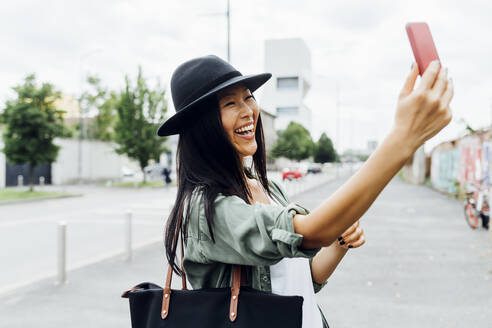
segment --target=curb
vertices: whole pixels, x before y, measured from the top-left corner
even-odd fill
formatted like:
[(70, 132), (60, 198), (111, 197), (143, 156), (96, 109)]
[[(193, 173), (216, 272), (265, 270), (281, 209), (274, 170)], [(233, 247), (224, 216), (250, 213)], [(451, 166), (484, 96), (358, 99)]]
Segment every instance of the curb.
[(0, 201), (0, 206), (11, 205), (18, 204), (35, 202), (39, 202), (47, 200), (60, 199), (64, 198), (81, 197), (84, 195), (82, 194), (71, 194), (67, 195), (51, 196), (37, 198), (25, 199), (16, 200), (8, 201)]

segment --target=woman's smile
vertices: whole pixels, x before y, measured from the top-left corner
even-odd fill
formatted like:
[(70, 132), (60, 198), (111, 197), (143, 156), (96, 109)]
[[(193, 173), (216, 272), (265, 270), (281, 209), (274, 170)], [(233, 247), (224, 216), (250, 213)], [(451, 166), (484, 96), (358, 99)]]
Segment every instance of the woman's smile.
[(247, 140), (251, 140), (254, 139), (255, 133), (255, 128), (253, 121), (252, 123), (248, 123), (248, 124), (241, 127), (235, 130), (234, 131), (235, 135), (245, 139)]

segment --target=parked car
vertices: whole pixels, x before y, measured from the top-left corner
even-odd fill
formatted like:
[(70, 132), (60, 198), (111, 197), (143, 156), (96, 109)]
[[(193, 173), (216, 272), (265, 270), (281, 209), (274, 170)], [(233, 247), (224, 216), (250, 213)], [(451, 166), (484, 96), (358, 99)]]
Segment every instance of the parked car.
[(313, 163), (308, 166), (307, 173), (311, 173), (315, 174), (317, 173), (321, 173), (322, 169), (322, 168), (321, 164), (315, 163)]
[(282, 171), (282, 179), (285, 180), (292, 180), (300, 178), (304, 175), (303, 174), (299, 169), (295, 169), (285, 168)]
[(123, 177), (133, 177), (135, 175), (135, 171), (126, 166), (123, 166), (121, 169), (122, 178)]

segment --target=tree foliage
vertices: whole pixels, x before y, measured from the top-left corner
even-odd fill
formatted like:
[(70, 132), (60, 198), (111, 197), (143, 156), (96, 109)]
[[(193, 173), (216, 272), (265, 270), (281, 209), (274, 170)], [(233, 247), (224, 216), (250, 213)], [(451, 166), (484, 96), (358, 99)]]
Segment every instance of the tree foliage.
[(106, 141), (110, 141), (114, 139), (114, 127), (116, 120), (115, 106), (117, 101), (117, 96), (115, 92), (110, 92), (105, 88), (101, 86), (101, 80), (96, 76), (88, 76), (87, 81), (90, 89), (86, 91), (79, 97), (79, 103), (81, 108), (81, 112), (88, 114), (95, 113), (92, 119), (86, 122), (82, 132), (80, 126), (77, 127), (80, 133), (82, 133), (84, 138)]
[(337, 154), (335, 150), (331, 139), (323, 132), (315, 146), (314, 155), (314, 162), (319, 163), (333, 162), (337, 160)]
[[(157, 163), (161, 154), (166, 148), (164, 146), (165, 138), (157, 136), (156, 132), (159, 125), (163, 120), (167, 109), (167, 104), (165, 98), (165, 91), (158, 82), (154, 89), (151, 89), (143, 77), (141, 68), (139, 68), (136, 83), (134, 86), (128, 77), (125, 78), (125, 88), (120, 94), (116, 103), (116, 109), (118, 118), (115, 127), (115, 140), (119, 147), (115, 150), (120, 154), (125, 154), (130, 158), (137, 160), (142, 170), (148, 165), (150, 159), (154, 159)], [(146, 180), (144, 171), (144, 181)]]
[(69, 136), (69, 131), (64, 124), (63, 119), (63, 111), (56, 108), (54, 102), (61, 97), (60, 92), (55, 90), (53, 85), (48, 83), (44, 83), (39, 87), (36, 83), (35, 75), (31, 74), (25, 78), (24, 84), (12, 88), (17, 94), (15, 99), (8, 100), (2, 114), (2, 120), (6, 127), (3, 134), (4, 146), (3, 150), (9, 163), (18, 164), (30, 163), (30, 175), (29, 179), (30, 187), (33, 191), (34, 167), (40, 164), (55, 162), (60, 147), (53, 143), (55, 137), (65, 137)]
[(311, 136), (308, 130), (300, 124), (295, 122), (290, 122), (286, 129), (278, 132), (278, 138), (271, 151), (272, 157), (276, 158), (281, 157), (285, 157), (290, 159), (299, 161), (307, 158), (311, 156), (313, 152), (314, 146)]

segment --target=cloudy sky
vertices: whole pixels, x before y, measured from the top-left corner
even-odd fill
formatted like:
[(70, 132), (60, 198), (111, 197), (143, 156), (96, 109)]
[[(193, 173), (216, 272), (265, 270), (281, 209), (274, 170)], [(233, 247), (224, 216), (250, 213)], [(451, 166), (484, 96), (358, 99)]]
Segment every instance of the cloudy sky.
[[(398, 92), (409, 71), (413, 58), (404, 27), (408, 21), (425, 21), (429, 24), (441, 59), (455, 83), (455, 96), (452, 104), (454, 121), (425, 146), (428, 151), (438, 142), (458, 136), (464, 130), (463, 119), (475, 128), (491, 124), (492, 114), (492, 2), (480, 0), (349, 1), (231, 0), (231, 62), (244, 74), (263, 72), (264, 39), (300, 37), (304, 39), (312, 53), (313, 86), (305, 101), (313, 112), (313, 137), (317, 139), (324, 131), (342, 148), (364, 148), (369, 139), (382, 140), (391, 127)], [(135, 77), (138, 65), (142, 66), (144, 75), (153, 79), (159, 78), (166, 86), (175, 67), (189, 58), (209, 54), (226, 57), (226, 0), (149, 1), (89, 0), (80, 1), (54, 0), (37, 1), (1, 0), (0, 5), (0, 104), (13, 95), (11, 88), (32, 72), (36, 73), (39, 81), (53, 82), (63, 93), (78, 94), (84, 88), (80, 78), (87, 73), (97, 74), (106, 86), (113, 89), (121, 89), (125, 73)], [(335, 92), (337, 82), (340, 86), (340, 140), (336, 140)]]

